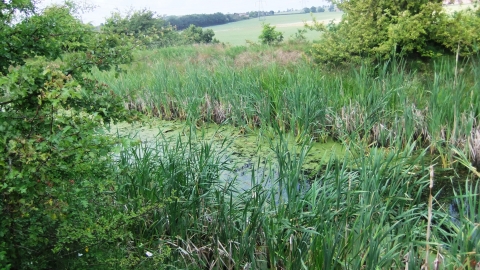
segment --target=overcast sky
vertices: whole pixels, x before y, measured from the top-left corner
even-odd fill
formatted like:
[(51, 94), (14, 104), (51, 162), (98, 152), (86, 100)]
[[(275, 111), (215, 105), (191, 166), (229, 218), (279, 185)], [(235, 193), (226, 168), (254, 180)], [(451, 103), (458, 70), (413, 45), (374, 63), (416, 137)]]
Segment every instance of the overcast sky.
[[(276, 12), (279, 10), (283, 11), (287, 9), (300, 9), (304, 7), (319, 6), (327, 4), (325, 0), (263, 0), (259, 6), (259, 0), (82, 0), (77, 2), (85, 2), (97, 6), (93, 12), (87, 13), (82, 16), (84, 22), (92, 22), (95, 26), (104, 22), (106, 18), (114, 11), (124, 12), (132, 8), (136, 10), (146, 8), (155, 12), (160, 15), (180, 15), (206, 13), (206, 14), (218, 12), (226, 13), (245, 12), (254, 10), (258, 10), (260, 5), (261, 10), (269, 11), (272, 10)], [(45, 6), (52, 3), (62, 3), (62, 0), (43, 0), (41, 6)]]

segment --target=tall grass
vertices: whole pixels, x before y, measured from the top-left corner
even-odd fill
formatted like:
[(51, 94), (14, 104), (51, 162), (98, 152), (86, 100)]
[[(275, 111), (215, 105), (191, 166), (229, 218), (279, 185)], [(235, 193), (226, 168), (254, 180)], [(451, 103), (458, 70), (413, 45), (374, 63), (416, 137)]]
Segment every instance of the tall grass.
[[(286, 139), (285, 134), (277, 127), (277, 136), (269, 142), (275, 155), (271, 167), (258, 162), (251, 170), (251, 189), (238, 189), (235, 178), (227, 180), (220, 177), (224, 172), (233, 173), (233, 169), (226, 161), (228, 141), (213, 141), (202, 136), (189, 135), (188, 139), (167, 140), (159, 139), (156, 143), (144, 144), (123, 151), (119, 160), (118, 203), (128, 202), (124, 205), (125, 211), (137, 212), (141, 207), (156, 210), (143, 213), (143, 226), (132, 228), (137, 241), (156, 256), (164, 256), (163, 261), (171, 267), (195, 269), (325, 269), (419, 269), (423, 264), (427, 245), (434, 256), (442, 259), (443, 266), (453, 269), (457, 267), (475, 264), (478, 260), (478, 231), (479, 203), (477, 199), (478, 187), (467, 182), (456, 196), (456, 215), (452, 218), (447, 206), (436, 202), (430, 208), (424, 195), (429, 186), (430, 174), (426, 150), (418, 152), (414, 143), (409, 143), (400, 150), (368, 149), (358, 143), (348, 143), (349, 153), (340, 159), (334, 157), (313, 176), (307, 176), (303, 169), (303, 163), (311, 148), (311, 140), (305, 139), (299, 144)], [(430, 241), (426, 244), (428, 209), (432, 212), (432, 225)]]
[[(308, 57), (293, 53), (289, 49), (220, 47), (170, 48), (142, 53), (146, 58), (117, 79), (110, 73), (96, 73), (97, 79), (108, 83), (114, 91), (126, 97), (126, 106), (159, 118), (186, 120), (190, 124), (189, 136), (172, 141), (161, 137), (156, 141), (124, 149), (118, 161), (117, 197), (124, 210), (136, 213), (146, 208), (143, 224), (132, 229), (138, 242), (172, 268), (207, 269), (409, 269), (444, 267), (451, 269), (474, 267), (478, 262), (478, 219), (480, 212), (476, 179), (478, 172), (472, 164), (479, 158), (479, 118), (478, 64), (471, 62), (461, 63), (462, 72), (456, 71), (456, 63), (446, 59), (435, 62), (430, 73), (413, 71), (405, 61), (391, 61), (374, 66), (366, 65), (334, 71), (308, 64)], [(271, 163), (263, 164), (260, 160), (251, 167), (251, 186), (246, 191), (238, 185), (233, 166), (229, 162), (228, 139), (218, 142), (198, 132), (200, 125), (210, 122), (233, 125), (246, 132), (259, 128), (274, 154)], [(437, 199), (437, 193), (427, 198), (431, 165), (436, 169), (453, 167), (458, 165), (469, 168), (468, 181), (454, 193), (456, 215), (452, 219), (449, 207)], [(324, 140), (328, 136), (341, 141), (347, 150), (344, 157), (333, 157), (314, 173), (305, 171), (305, 159), (311, 150), (311, 142)]]
[(248, 129), (276, 125), (285, 131), (292, 131), (298, 134), (306, 132), (318, 139), (328, 135), (338, 139), (345, 139), (354, 135), (377, 146), (389, 146), (400, 136), (404, 144), (413, 139), (420, 139), (423, 146), (431, 145), (431, 152), (441, 154), (443, 167), (449, 167), (454, 160), (450, 147), (454, 146), (470, 154), (471, 160), (478, 163), (479, 149), (478, 123), (480, 95), (478, 88), (478, 66), (475, 61), (459, 63), (449, 59), (441, 59), (433, 63), (431, 72), (418, 72), (409, 69), (404, 61), (390, 61), (376, 66), (366, 65), (342, 69), (336, 72), (309, 64), (307, 56), (292, 52), (292, 48), (275, 49), (215, 46), (200, 46), (195, 48), (189, 47), (171, 48), (141, 53), (147, 57), (116, 79), (111, 73), (96, 73), (97, 79), (108, 83), (114, 91), (127, 97), (126, 103), (128, 107), (165, 119), (180, 119), (199, 124), (206, 122), (227, 123)]

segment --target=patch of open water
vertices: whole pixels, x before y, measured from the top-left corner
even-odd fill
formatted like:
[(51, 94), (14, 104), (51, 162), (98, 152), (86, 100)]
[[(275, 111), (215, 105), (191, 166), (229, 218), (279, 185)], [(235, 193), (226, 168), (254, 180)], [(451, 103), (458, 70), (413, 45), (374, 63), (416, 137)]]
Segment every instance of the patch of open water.
[[(278, 169), (275, 163), (275, 154), (272, 148), (272, 141), (276, 141), (273, 135), (267, 135), (265, 131), (242, 132), (239, 128), (225, 125), (208, 124), (199, 129), (195, 129), (195, 141), (211, 141), (213, 146), (219, 149), (222, 142), (227, 141), (227, 148), (222, 157), (222, 161), (229, 169), (220, 172), (220, 179), (226, 181), (234, 181), (240, 190), (249, 190), (257, 183), (261, 182), (268, 187), (273, 184), (278, 177)], [(191, 126), (183, 122), (155, 120), (145, 124), (138, 123), (134, 124), (122, 123), (110, 126), (110, 134), (130, 137), (145, 143), (154, 143), (160, 140), (166, 143), (175, 143), (179, 138), (186, 141), (191, 134)], [(306, 171), (315, 171), (328, 162), (333, 157), (342, 158), (345, 153), (345, 148), (339, 143), (328, 139), (325, 143), (316, 142), (312, 143), (312, 147), (307, 155), (302, 168)], [(288, 144), (293, 146), (297, 145), (294, 137), (287, 138)]]
[[(271, 144), (275, 139), (273, 135), (269, 135), (264, 131), (243, 132), (238, 128), (226, 125), (208, 124), (201, 128), (195, 128), (194, 134), (196, 141), (212, 141), (214, 147), (219, 147), (226, 139), (229, 143), (221, 161), (230, 169), (220, 171), (220, 180), (227, 181), (234, 181), (237, 189), (245, 191), (251, 190), (256, 185), (260, 184), (269, 189), (275, 182), (278, 177), (278, 166), (275, 162), (275, 155)], [(122, 123), (110, 126), (110, 131), (112, 135), (128, 136), (146, 143), (152, 142), (152, 146), (158, 139), (168, 143), (173, 143), (180, 138), (185, 141), (191, 136), (191, 126), (183, 122), (154, 120), (144, 124), (138, 123), (134, 124)], [(304, 161), (302, 169), (306, 171), (316, 171), (328, 162), (332, 158), (342, 159), (346, 152), (345, 147), (340, 143), (329, 140), (323, 143), (314, 142)], [(454, 217), (458, 215), (455, 204), (452, 198), (453, 190), (452, 181), (462, 181), (463, 176), (452, 177), (451, 173), (446, 172), (436, 175), (436, 182), (433, 193), (437, 195), (437, 199), (450, 209), (450, 214)], [(294, 137), (288, 139), (288, 144), (293, 146), (297, 144)], [(303, 190), (306, 187), (298, 187)]]

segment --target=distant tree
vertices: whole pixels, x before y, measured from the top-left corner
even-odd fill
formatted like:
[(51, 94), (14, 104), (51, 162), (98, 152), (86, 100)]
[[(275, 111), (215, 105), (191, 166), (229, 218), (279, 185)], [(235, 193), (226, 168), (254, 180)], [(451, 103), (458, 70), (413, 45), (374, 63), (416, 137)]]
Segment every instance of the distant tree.
[(273, 16), (275, 13), (272, 9), (269, 13), (270, 16)]
[(310, 13), (310, 8), (306, 7), (304, 9), (303, 7), (303, 12), (306, 13)]
[(200, 27), (194, 25), (190, 25), (187, 29), (182, 32), (182, 34), (186, 39), (189, 43), (215, 43), (219, 42), (215, 39), (214, 40), (214, 35), (215, 35), (212, 29), (208, 29), (204, 30)]
[(142, 9), (144, 10), (133, 11), (124, 16), (118, 12), (112, 13), (111, 17), (107, 18), (102, 30), (119, 34), (133, 35), (137, 37), (153, 28), (159, 29), (170, 26), (169, 24), (161, 18), (156, 16), (155, 12), (146, 9)]
[(105, 23), (101, 28), (102, 32), (133, 36), (145, 46), (150, 47), (165, 47), (180, 43), (181, 38), (177, 31), (167, 22), (163, 18), (156, 16), (155, 12), (144, 9), (145, 10), (133, 11), (124, 16), (118, 12), (112, 13), (111, 17), (107, 18)]
[(321, 7), (318, 7), (317, 10), (317, 12), (325, 12), (325, 8)]
[(317, 12), (317, 8), (314, 6), (313, 5), (310, 9), (310, 12), (315, 13)]
[(283, 33), (275, 30), (276, 27), (269, 24), (263, 24), (263, 29), (261, 34), (259, 38), (262, 44), (273, 45), (273, 44), (277, 44), (283, 41)]
[(328, 12), (334, 12), (335, 10), (335, 5), (331, 4), (333, 5), (330, 5), (328, 10), (330, 11)]

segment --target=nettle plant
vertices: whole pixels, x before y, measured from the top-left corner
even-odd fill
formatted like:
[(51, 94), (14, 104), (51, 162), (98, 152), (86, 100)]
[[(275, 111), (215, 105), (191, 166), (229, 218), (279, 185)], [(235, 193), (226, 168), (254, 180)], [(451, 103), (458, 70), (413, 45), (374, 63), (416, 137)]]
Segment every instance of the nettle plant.
[(106, 244), (124, 235), (119, 231), (130, 220), (125, 215), (114, 211), (112, 153), (120, 141), (101, 134), (99, 130), (103, 123), (112, 119), (125, 119), (130, 117), (123, 107), (123, 101), (104, 85), (87, 78), (90, 70), (95, 67), (101, 70), (115, 68), (132, 60), (131, 52), (136, 43), (126, 36), (95, 32), (91, 26), (82, 24), (71, 12), (74, 6), (70, 3), (51, 7), (39, 12), (35, 8), (32, 0), (0, 2), (0, 135), (0, 213), (0, 269), (35, 269), (56, 268), (70, 257), (93, 250), (101, 243)]

